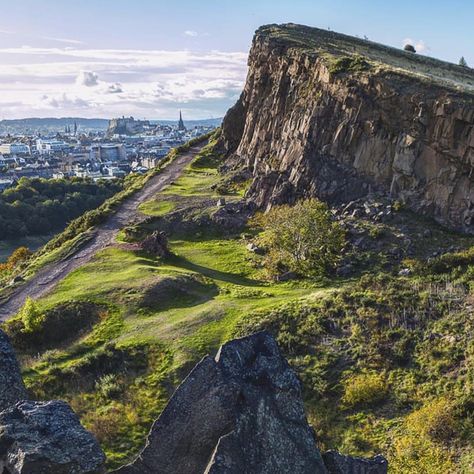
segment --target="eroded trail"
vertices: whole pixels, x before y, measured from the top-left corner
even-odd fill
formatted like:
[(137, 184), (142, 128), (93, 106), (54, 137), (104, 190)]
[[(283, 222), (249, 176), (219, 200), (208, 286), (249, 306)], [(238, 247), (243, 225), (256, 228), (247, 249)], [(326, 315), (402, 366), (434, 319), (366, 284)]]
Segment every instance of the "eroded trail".
[(90, 261), (95, 254), (109, 245), (113, 242), (119, 230), (130, 223), (142, 220), (145, 216), (139, 212), (138, 208), (140, 204), (150, 199), (173, 181), (177, 179), (183, 170), (192, 160), (202, 147), (192, 147), (190, 151), (180, 156), (164, 168), (162, 172), (149, 180), (144, 187), (122, 203), (119, 208), (106, 222), (95, 229), (91, 239), (78, 251), (64, 260), (49, 264), (39, 271), (36, 275), (16, 289), (6, 301), (0, 302), (0, 321), (4, 321), (16, 313), (22, 306), (28, 297), (37, 299), (45, 295), (53, 289), (57, 283), (66, 277), (69, 273)]

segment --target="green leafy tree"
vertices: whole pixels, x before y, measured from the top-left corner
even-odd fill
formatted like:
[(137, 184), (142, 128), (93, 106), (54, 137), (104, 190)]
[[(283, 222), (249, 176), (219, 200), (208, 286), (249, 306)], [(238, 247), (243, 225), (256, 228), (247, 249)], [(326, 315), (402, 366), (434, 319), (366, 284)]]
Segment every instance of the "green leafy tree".
[(321, 276), (329, 273), (335, 269), (340, 260), (345, 243), (345, 233), (341, 226), (333, 220), (328, 207), (323, 203), (314, 199), (300, 201), (293, 206), (286, 205), (276, 206), (265, 214), (258, 214), (252, 222), (263, 230), (259, 241), (268, 251), (265, 263), (270, 273), (277, 274), (283, 271), (291, 271), (307, 277)]
[(467, 67), (468, 65), (464, 57), (462, 56), (460, 59), (458, 64), (463, 67)]
[(41, 328), (42, 324), (44, 320), (44, 316), (38, 307), (34, 300), (28, 297), (25, 302), (19, 313), (19, 316), (23, 323), (25, 332), (34, 332)]

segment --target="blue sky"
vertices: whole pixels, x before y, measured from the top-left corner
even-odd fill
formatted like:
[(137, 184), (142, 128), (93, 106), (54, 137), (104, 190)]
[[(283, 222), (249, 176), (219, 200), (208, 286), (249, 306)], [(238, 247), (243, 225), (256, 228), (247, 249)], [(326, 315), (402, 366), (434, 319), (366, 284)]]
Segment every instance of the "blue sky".
[(456, 62), (462, 54), (474, 66), (474, 36), (472, 26), (474, 15), (474, 1), (391, 1), (305, 0), (282, 1), (274, 0), (235, 1), (223, 0), (180, 1), (140, 0), (78, 0), (74, 1), (42, 0), (0, 0), (1, 13), (0, 22), (0, 118), (78, 115), (92, 117), (107, 117), (124, 114), (147, 118), (173, 118), (181, 107), (186, 118), (219, 117), (236, 100), (243, 84), (246, 72), (246, 57), (254, 31), (259, 25), (271, 23), (296, 22), (360, 36), (366, 35), (372, 40), (398, 47), (410, 39), (421, 53)]

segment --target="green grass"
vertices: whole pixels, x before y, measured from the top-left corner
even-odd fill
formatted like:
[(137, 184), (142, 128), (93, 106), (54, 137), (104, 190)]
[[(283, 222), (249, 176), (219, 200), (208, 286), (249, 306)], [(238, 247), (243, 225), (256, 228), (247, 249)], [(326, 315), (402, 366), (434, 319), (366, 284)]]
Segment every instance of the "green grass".
[(150, 216), (154, 216), (156, 217), (165, 215), (172, 211), (176, 208), (176, 204), (172, 201), (156, 200), (152, 200), (144, 203), (139, 206), (139, 211), (146, 215)]

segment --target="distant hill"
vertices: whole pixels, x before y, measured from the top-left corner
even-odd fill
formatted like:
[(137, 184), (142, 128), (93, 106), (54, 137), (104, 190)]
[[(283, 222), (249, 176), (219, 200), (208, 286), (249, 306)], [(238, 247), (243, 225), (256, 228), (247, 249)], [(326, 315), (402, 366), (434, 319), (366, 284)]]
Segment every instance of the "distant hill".
[[(98, 118), (62, 117), (64, 118), (35, 118), (13, 119), (0, 120), (0, 135), (22, 133), (35, 133), (39, 132), (46, 133), (50, 132), (63, 131), (66, 126), (73, 126), (75, 122), (81, 131), (106, 131), (110, 120)], [(185, 120), (186, 127), (191, 128), (198, 126), (218, 126), (222, 123), (222, 118), (211, 119), (195, 120)], [(156, 124), (173, 125), (177, 124), (177, 120), (151, 120), (150, 122)]]
[(101, 130), (107, 129), (108, 119), (92, 118), (93, 119), (74, 117), (65, 117), (63, 118), (35, 118), (13, 119), (0, 120), (0, 134), (11, 133), (24, 133), (62, 131), (67, 126), (73, 126), (75, 122), (79, 129), (84, 131)]

